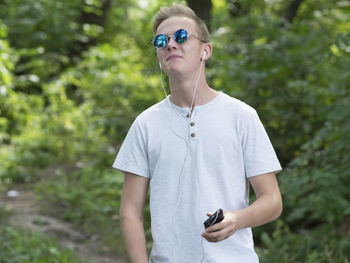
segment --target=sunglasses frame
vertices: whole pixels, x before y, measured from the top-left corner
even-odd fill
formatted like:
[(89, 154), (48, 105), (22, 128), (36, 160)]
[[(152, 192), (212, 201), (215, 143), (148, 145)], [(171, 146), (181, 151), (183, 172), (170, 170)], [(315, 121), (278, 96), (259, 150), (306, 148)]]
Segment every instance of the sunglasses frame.
[[(167, 46), (169, 42), (171, 37), (173, 37), (176, 43), (181, 44), (183, 44), (192, 36), (196, 38), (202, 42), (205, 43), (207, 43), (208, 42), (201, 39), (195, 35), (190, 33), (185, 29), (182, 28), (177, 30), (176, 31), (174, 35), (158, 34), (154, 36), (151, 42), (152, 45), (157, 49), (161, 49), (167, 47)], [(184, 42), (180, 43), (176, 40), (175, 36), (180, 30), (184, 30), (186, 32), (187, 36), (187, 37)], [(163, 47), (157, 47), (154, 43), (157, 38), (162, 35), (166, 37), (167, 41), (165, 46)]]

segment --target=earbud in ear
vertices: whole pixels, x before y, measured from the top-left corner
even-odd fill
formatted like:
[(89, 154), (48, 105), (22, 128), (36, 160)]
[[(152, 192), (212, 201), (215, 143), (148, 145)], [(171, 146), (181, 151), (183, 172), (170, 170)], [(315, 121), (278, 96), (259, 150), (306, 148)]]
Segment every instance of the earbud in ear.
[(162, 68), (162, 66), (160, 62), (159, 61), (159, 66), (161, 70)]
[(206, 56), (206, 51), (204, 51), (202, 58), (202, 60), (204, 60)]

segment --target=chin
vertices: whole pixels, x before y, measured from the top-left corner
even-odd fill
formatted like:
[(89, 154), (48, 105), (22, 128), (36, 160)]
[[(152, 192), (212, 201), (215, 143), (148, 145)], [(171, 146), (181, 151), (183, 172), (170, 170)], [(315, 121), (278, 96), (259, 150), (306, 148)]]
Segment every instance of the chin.
[(166, 74), (169, 75), (181, 73), (185, 72), (184, 68), (182, 67), (180, 66), (182, 65), (170, 65), (165, 71)]

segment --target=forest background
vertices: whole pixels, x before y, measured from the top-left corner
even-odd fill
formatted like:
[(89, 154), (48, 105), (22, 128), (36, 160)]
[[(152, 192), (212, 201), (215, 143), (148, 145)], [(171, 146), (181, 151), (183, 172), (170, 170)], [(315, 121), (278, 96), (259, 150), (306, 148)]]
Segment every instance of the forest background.
[[(119, 209), (123, 175), (111, 167), (119, 147), (132, 122), (140, 112), (163, 98), (160, 82), (160, 74), (154, 49), (150, 43), (152, 38), (151, 19), (160, 6), (169, 4), (173, 1), (121, 0), (0, 0), (0, 191), (5, 192), (15, 184), (28, 184), (47, 205), (48, 212), (62, 218), (88, 233), (99, 235), (106, 245), (125, 255), (119, 228)], [(284, 202), (284, 212), (277, 221), (254, 229), (256, 248), (262, 262), (350, 262), (350, 256), (350, 64), (350, 1), (326, 0), (195, 0), (187, 2), (210, 27), (214, 52), (207, 69), (209, 85), (246, 102), (257, 110), (285, 169), (277, 176)], [(17, 246), (30, 253), (25, 244), (16, 239), (26, 238), (20, 235), (3, 220), (5, 209), (0, 207), (0, 258), (8, 258), (4, 262), (18, 262), (18, 253), (9, 253), (8, 247), (15, 251)], [(152, 243), (150, 233), (149, 210), (147, 205), (145, 226), (149, 250)], [(47, 257), (45, 262), (66, 262), (56, 253), (55, 259)], [(41, 252), (46, 253), (44, 243)], [(40, 254), (31, 256), (32, 260)]]

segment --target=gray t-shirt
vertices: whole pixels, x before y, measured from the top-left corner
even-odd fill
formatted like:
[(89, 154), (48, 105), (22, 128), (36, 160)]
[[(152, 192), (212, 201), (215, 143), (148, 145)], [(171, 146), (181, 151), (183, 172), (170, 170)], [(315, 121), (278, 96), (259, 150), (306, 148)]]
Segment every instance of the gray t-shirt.
[(149, 108), (137, 117), (130, 129), (112, 166), (124, 172), (129, 172), (150, 179), (150, 205), (153, 245), (149, 263), (198, 263), (202, 262), (219, 263), (257, 263), (259, 258), (255, 254), (251, 228), (241, 229), (225, 240), (213, 244), (202, 239), (201, 234), (204, 230), (203, 222), (207, 219), (206, 213), (215, 211), (219, 208), (226, 210), (236, 210), (248, 207), (249, 189), (248, 178), (267, 173), (280, 171), (281, 167), (268, 137), (255, 110), (246, 104), (221, 92), (207, 104), (195, 107), (192, 116), (188, 117), (188, 108), (180, 108), (166, 99)]

